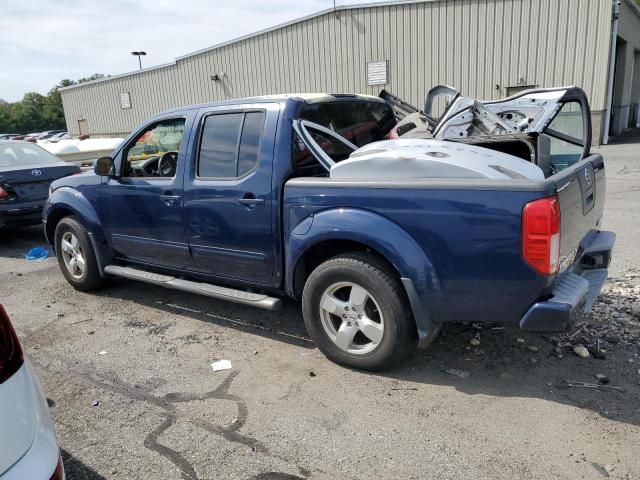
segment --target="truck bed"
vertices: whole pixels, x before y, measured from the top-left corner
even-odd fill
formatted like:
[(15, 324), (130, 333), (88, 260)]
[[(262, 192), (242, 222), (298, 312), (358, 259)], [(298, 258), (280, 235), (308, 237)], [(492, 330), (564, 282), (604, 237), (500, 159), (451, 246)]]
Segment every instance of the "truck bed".
[[(408, 234), (424, 254), (427, 261), (410, 266), (419, 280), (416, 288), (421, 291), (431, 316), (438, 321), (518, 322), (534, 302), (551, 296), (554, 285), (563, 272), (571, 268), (586, 244), (596, 235), (604, 205), (604, 163), (600, 155), (594, 155), (543, 181), (519, 180), (455, 179), (433, 179), (423, 178), (385, 181), (365, 179), (354, 181), (325, 178), (296, 178), (287, 182), (284, 191), (285, 242), (299, 243), (304, 236), (314, 234), (313, 230), (323, 228), (322, 217), (338, 210), (345, 221), (360, 229), (370, 229), (366, 233), (370, 236), (380, 229), (380, 237), (393, 238), (387, 230), (389, 222)], [(558, 194), (561, 212), (560, 271), (558, 275), (542, 276), (525, 263), (521, 254), (522, 208), (529, 202)], [(312, 225), (306, 233), (298, 227), (306, 221)]]

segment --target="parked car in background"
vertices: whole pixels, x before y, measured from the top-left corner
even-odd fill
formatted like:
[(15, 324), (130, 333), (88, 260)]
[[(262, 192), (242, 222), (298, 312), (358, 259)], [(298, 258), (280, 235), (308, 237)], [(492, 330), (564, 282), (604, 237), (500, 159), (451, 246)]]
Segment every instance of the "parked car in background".
[(10, 140), (15, 139), (22, 136), (19, 134), (0, 134), (0, 140)]
[(0, 228), (23, 225), (34, 225), (40, 223), (43, 205), (48, 195), (48, 191), (52, 181), (67, 176), (81, 173), (81, 167), (60, 161), (58, 158), (37, 145), (21, 141), (0, 141)]
[[(282, 295), (302, 300), (303, 319), (311, 336), (324, 355), (341, 364), (372, 370), (391, 367), (418, 346), (427, 347), (445, 322), (506, 322), (531, 332), (563, 331), (593, 303), (606, 278), (615, 234), (600, 230), (605, 198), (605, 165), (602, 155), (590, 153), (590, 110), (583, 90), (575, 87), (530, 90), (503, 100), (485, 103), (464, 97), (449, 87), (435, 87), (428, 96), (422, 112), (397, 99), (343, 94), (284, 95), (242, 99), (175, 109), (149, 119), (107, 157), (97, 160), (94, 174), (54, 181), (44, 213), (46, 237), (55, 249), (61, 269), (68, 282), (80, 291), (98, 288), (110, 276), (122, 277), (272, 310), (280, 307)], [(441, 92), (454, 97), (440, 118), (430, 107)]]
[(45, 141), (52, 143), (56, 143), (60, 141), (61, 140), (67, 140), (71, 139), (71, 137), (68, 133), (67, 131), (63, 131), (54, 134), (46, 138)]
[(64, 480), (65, 476), (63, 465), (48, 405), (38, 380), (29, 362), (25, 359), (17, 336), (3, 307), (0, 303), (0, 480)]

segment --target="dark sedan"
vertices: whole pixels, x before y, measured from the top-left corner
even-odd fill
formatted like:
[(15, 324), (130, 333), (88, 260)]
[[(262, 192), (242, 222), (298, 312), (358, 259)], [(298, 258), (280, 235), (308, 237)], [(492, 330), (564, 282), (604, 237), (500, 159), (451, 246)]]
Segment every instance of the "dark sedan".
[(44, 203), (48, 195), (49, 186), (54, 180), (67, 176), (82, 173), (78, 166), (63, 162), (53, 155), (35, 144), (19, 141), (0, 141), (0, 228), (13, 226), (37, 224), (41, 222), (41, 214)]

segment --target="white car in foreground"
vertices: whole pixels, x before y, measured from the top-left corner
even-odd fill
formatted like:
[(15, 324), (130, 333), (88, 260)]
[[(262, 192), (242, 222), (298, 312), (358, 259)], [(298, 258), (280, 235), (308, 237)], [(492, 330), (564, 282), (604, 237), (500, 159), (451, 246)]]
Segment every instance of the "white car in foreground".
[(2, 305), (0, 305), (0, 480), (64, 480), (65, 476), (59, 449), (47, 402), (43, 394), (39, 383), (29, 363), (24, 357), (16, 334)]

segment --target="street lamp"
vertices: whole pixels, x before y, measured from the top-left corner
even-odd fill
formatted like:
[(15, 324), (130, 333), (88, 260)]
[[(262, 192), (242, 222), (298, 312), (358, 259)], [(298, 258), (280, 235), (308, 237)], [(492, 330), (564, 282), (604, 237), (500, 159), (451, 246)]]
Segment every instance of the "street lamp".
[(139, 68), (142, 69), (141, 60), (141, 56), (146, 56), (146, 52), (144, 51), (134, 51), (130, 53), (134, 56), (137, 56), (139, 61)]

